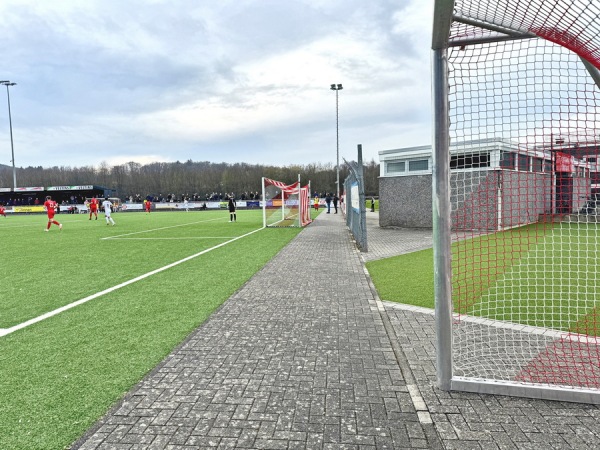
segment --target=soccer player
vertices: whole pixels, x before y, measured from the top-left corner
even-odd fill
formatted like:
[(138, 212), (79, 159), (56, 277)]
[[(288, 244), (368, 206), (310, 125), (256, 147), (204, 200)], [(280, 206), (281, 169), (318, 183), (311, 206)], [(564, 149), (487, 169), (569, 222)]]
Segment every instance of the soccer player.
[(44, 231), (48, 232), (52, 224), (58, 225), (60, 231), (62, 228), (62, 224), (55, 220), (54, 217), (56, 211), (59, 206), (54, 200), (52, 200), (51, 196), (47, 196), (43, 206), (46, 210), (48, 219), (47, 226)]
[(318, 211), (319, 207), (319, 197), (317, 196), (315, 196), (314, 201), (314, 207), (315, 211)]
[(152, 204), (150, 200), (146, 199), (145, 202), (145, 209), (147, 214), (151, 213), (150, 212), (151, 206)]
[(230, 215), (230, 221), (228, 222), (236, 222), (236, 205), (235, 200), (233, 197), (229, 197), (228, 206), (229, 211)]
[(109, 197), (106, 197), (102, 204), (103, 210), (104, 208), (106, 223), (108, 227), (109, 223), (111, 223), (114, 227), (115, 223), (111, 216), (111, 213), (113, 205), (108, 198)]
[(92, 220), (92, 215), (95, 215), (95, 220), (99, 219), (98, 218), (98, 210), (99, 202), (95, 195), (89, 202), (89, 220)]
[(1, 204), (0, 205), (0, 215), (4, 216), (6, 219), (7, 215), (6, 217), (5, 207)]

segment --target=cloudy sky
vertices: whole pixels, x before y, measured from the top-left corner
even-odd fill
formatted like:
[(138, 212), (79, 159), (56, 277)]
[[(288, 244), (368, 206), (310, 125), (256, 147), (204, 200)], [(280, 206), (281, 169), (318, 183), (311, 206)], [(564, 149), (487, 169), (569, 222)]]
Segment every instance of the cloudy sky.
[[(10, 89), (16, 167), (115, 165), (127, 162), (184, 161), (242, 162), (281, 165), (336, 162), (336, 93), (329, 88), (332, 83), (344, 84), (339, 94), (339, 126), (340, 158), (356, 159), (356, 145), (363, 144), (364, 160), (378, 159), (379, 150), (431, 143), (430, 50), (433, 0), (29, 0), (3, 0), (0, 4), (2, 40), (0, 79), (18, 83)], [(0, 164), (12, 165), (6, 89), (0, 85)]]

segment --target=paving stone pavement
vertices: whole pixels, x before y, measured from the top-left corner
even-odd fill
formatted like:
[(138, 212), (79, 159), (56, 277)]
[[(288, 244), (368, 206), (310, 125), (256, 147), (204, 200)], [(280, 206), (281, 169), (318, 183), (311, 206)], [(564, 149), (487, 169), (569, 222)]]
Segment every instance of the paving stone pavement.
[[(600, 407), (593, 405), (457, 392), (444, 392), (436, 387), (435, 354), (435, 326), (434, 311), (385, 301), (377, 298), (377, 303), (382, 303), (393, 328), (392, 338), (401, 348), (400, 364), (409, 366), (403, 372), (417, 385), (444, 448), (449, 449), (600, 449)], [(383, 229), (378, 227), (378, 213), (367, 213), (367, 223), (369, 252), (362, 255), (364, 262), (432, 247), (431, 230), (405, 229)]]
[(431, 229), (418, 229), (396, 228), (389, 227), (383, 228), (379, 227), (379, 214), (368, 211), (366, 216), (368, 252), (362, 254), (363, 260), (368, 261), (389, 257), (405, 253), (431, 248), (433, 244), (433, 234)]
[(405, 449), (434, 448), (457, 449), (557, 449), (600, 448), (600, 410), (597, 406), (442, 391), (436, 387), (433, 312), (382, 301), (375, 294), (363, 262), (431, 246), (431, 230), (380, 230), (375, 212), (368, 218), (369, 253), (361, 254), (355, 249), (341, 215), (323, 214), (301, 233), (156, 368), (82, 438), (74, 444), (73, 449), (185, 449), (238, 448), (269, 449)]

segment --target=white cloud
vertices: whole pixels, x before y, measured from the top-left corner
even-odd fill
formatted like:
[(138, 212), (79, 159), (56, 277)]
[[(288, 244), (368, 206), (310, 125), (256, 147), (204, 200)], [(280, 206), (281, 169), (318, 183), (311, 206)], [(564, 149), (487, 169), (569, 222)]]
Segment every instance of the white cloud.
[[(19, 83), (10, 90), (17, 166), (89, 165), (101, 163), (201, 160), (285, 164), (332, 162), (335, 158), (335, 94), (329, 90), (330, 83), (343, 83), (345, 89), (339, 92), (340, 151), (353, 159), (357, 143), (362, 143), (368, 160), (381, 149), (401, 146), (406, 142), (417, 145), (430, 143), (430, 108), (429, 55), (432, 2), (383, 0), (378, 2), (294, 0), (286, 2), (276, 0), (210, 1), (65, 1), (5, 0), (0, 6), (0, 24), (5, 32), (4, 58), (6, 70), (0, 77)], [(0, 164), (9, 140), (1, 125), (7, 118), (0, 89)]]

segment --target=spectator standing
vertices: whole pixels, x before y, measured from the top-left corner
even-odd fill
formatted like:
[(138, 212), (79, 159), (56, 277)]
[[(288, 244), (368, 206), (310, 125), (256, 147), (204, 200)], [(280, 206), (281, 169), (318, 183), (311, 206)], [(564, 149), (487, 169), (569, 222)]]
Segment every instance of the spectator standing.
[(332, 199), (329, 193), (327, 193), (325, 199), (327, 207), (327, 212), (325, 213), (329, 214), (330, 212), (331, 207), (331, 203)]
[(52, 200), (51, 196), (47, 196), (43, 206), (46, 210), (48, 219), (47, 226), (44, 231), (48, 232), (52, 224), (58, 225), (60, 231), (62, 229), (62, 224), (55, 220), (54, 217), (56, 211), (59, 207), (57, 203), (53, 200)]
[(335, 210), (335, 214), (339, 213), (338, 212), (338, 203), (339, 199), (337, 195), (335, 194), (334, 193), (333, 200), (333, 205)]

